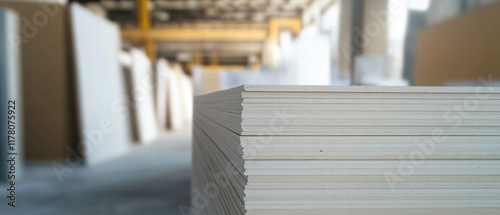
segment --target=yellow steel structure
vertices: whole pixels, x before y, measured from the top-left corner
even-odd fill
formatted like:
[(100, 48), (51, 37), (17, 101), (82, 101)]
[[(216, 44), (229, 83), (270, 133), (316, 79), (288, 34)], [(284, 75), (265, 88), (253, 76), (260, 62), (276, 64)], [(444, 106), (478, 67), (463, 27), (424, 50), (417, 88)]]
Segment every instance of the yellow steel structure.
[[(139, 28), (141, 32), (146, 32), (150, 31), (151, 27), (150, 5), (150, 0), (137, 0), (137, 13)], [(145, 37), (141, 38), (135, 38), (135, 41), (143, 41), (145, 49), (146, 49), (146, 53), (151, 60), (155, 60), (156, 58), (156, 47), (155, 40)]]
[[(140, 30), (133, 29), (121, 31), (122, 37), (136, 40), (143, 39), (148, 39), (164, 41), (199, 41), (208, 40), (212, 41), (216, 40), (225, 41), (263, 41), (269, 38), (273, 42), (277, 43), (279, 39), (279, 31), (282, 29), (291, 29), (293, 33), (298, 33), (301, 29), (301, 20), (297, 18), (274, 18), (269, 21), (269, 27), (267, 31), (263, 29), (192, 29), (186, 28), (156, 29), (148, 30), (149, 24), (142, 24)], [(137, 0), (142, 2), (148, 0)], [(144, 19), (140, 19), (141, 24), (143, 20)]]
[(269, 36), (270, 42), (274, 43), (278, 43), (279, 41), (279, 36), (280, 30), (285, 29), (290, 29), (295, 34), (299, 33), (301, 29), (301, 20), (298, 18), (271, 18), (269, 22)]
[[(271, 44), (279, 44), (279, 33), (281, 29), (291, 29), (293, 33), (298, 33), (301, 29), (301, 20), (298, 18), (273, 18), (269, 20), (269, 29), (201, 29), (179, 28), (157, 29), (151, 29), (150, 0), (137, 0), (137, 12), (139, 29), (123, 30), (121, 32), (122, 37), (135, 41), (139, 41), (143, 42), (148, 57), (152, 60), (156, 60), (156, 41), (233, 41), (264, 41), (269, 40)], [(201, 65), (201, 53), (196, 53), (194, 64)], [(253, 68), (260, 66), (260, 63), (254, 63)], [(212, 69), (218, 67), (215, 65), (211, 65)]]
[(267, 37), (267, 31), (262, 29), (244, 29), (240, 30), (234, 29), (186, 29), (180, 28), (178, 29), (155, 29), (147, 31), (135, 30), (122, 30), (121, 33), (122, 37), (136, 40), (137, 39), (150, 39), (160, 41), (264, 41)]
[(144, 31), (145, 31), (149, 30), (151, 26), (150, 8), (150, 0), (137, 0), (137, 8), (138, 24), (140, 29)]
[(274, 18), (269, 20), (269, 43), (268, 60), (273, 59), (275, 55), (273, 47), (278, 47), (279, 43), (280, 30), (288, 29), (292, 31), (293, 34), (296, 34), (300, 32), (302, 26), (301, 25), (301, 20), (298, 18)]

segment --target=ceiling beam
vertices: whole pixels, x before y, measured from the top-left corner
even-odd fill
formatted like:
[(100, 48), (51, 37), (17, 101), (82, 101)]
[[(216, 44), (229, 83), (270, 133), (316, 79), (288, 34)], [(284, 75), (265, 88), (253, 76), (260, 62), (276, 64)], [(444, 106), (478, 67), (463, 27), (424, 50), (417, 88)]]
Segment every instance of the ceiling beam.
[(175, 42), (158, 42), (157, 46), (159, 50), (166, 52), (194, 52), (198, 51), (207, 52), (226, 53), (231, 54), (243, 54), (247, 55), (252, 54), (260, 54), (264, 47), (264, 42), (235, 42), (231, 43), (225, 42), (181, 42), (177, 41)]
[(134, 30), (122, 30), (121, 33), (122, 37), (134, 40), (145, 39), (150, 39), (160, 41), (264, 41), (267, 37), (267, 31), (263, 29), (153, 29), (148, 31)]

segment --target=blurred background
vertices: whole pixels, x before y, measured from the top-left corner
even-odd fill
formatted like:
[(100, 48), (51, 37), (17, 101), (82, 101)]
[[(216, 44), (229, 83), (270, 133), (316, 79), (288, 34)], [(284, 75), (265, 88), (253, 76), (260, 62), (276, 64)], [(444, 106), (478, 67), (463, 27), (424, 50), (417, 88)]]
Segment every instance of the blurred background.
[[(0, 160), (16, 159), (15, 165), (2, 161), (0, 175), (11, 175), (14, 167), (16, 179), (0, 177), (1, 191), (0, 214), (187, 214), (190, 202), (192, 100), (194, 96), (247, 84), (292, 85), (447, 86), (497, 85), (500, 74), (500, 2), (495, 0), (71, 0), (23, 0), (9, 1), (1, 0), (0, 5), (0, 59), (2, 114), (2, 131), (13, 129), (16, 134), (2, 133), (2, 141), (15, 137), (15, 141), (1, 142)], [(9, 112), (8, 101), (16, 101), (16, 112)], [(15, 128), (6, 123), (15, 115)], [(17, 204), (15, 208), (7, 204), (13, 201)]]

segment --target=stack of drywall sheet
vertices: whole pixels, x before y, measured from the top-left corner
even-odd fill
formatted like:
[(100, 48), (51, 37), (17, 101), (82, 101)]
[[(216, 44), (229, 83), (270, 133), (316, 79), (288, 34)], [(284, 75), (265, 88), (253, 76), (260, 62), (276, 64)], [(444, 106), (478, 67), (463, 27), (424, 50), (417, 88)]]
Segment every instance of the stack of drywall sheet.
[(137, 49), (132, 49), (130, 53), (132, 58), (132, 66), (130, 70), (128, 70), (130, 79), (130, 93), (132, 110), (134, 114), (135, 120), (134, 128), (138, 136), (138, 141), (141, 143), (150, 143), (158, 136), (158, 121), (155, 113), (154, 100), (154, 90), (152, 68), (151, 63), (144, 51)]
[(414, 214), (499, 214), (500, 208), (500, 88), (483, 87), (369, 87), (294, 86), (242, 86), (237, 88), (195, 97), (193, 136), (193, 171), (192, 212), (203, 214)]
[(168, 83), (167, 85), (168, 77), (168, 73), (170, 69), (168, 62), (164, 59), (159, 59), (156, 63), (156, 69), (155, 78), (154, 82), (156, 86), (155, 94), (156, 100), (156, 106), (157, 114), (159, 125), (160, 130), (165, 130), (167, 127), (167, 104)]
[(180, 129), (184, 126), (191, 124), (192, 119), (193, 105), (193, 87), (192, 83), (190, 79), (184, 72), (180, 64), (170, 64), (171, 69), (166, 73), (167, 77), (167, 99), (167, 115), (168, 121), (167, 119), (168, 128), (174, 130)]
[(182, 75), (173, 69), (166, 72), (167, 78), (167, 120), (167, 125), (169, 129), (176, 130), (182, 127), (184, 123), (183, 114), (183, 109), (181, 87), (180, 79), (179, 75)]

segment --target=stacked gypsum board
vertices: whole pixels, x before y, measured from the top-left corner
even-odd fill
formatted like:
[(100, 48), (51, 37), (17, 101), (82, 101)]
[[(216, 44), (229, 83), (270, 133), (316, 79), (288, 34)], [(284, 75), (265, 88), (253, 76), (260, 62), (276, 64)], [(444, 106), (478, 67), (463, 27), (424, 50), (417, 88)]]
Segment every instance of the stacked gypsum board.
[(167, 101), (168, 90), (167, 92), (168, 86), (167, 82), (168, 80), (168, 72), (170, 69), (168, 63), (165, 59), (161, 58), (156, 63), (156, 68), (155, 79), (154, 83), (156, 84), (156, 104), (157, 114), (159, 125), (161, 132), (167, 128), (167, 107), (168, 105)]
[[(126, 94), (125, 78), (120, 63), (120, 55), (121, 43), (119, 26), (106, 19), (98, 16), (78, 3), (74, 2), (69, 5), (69, 21), (74, 64), (73, 76), (75, 85), (76, 109), (78, 120), (79, 142), (83, 148), (79, 148), (87, 165), (95, 165), (123, 155), (129, 151), (132, 142), (130, 132), (131, 125), (128, 119), (129, 99)], [(94, 137), (99, 135), (101, 138)]]
[(196, 97), (195, 101), (193, 149), (193, 189), (192, 212), (203, 214), (373, 214), (472, 214), (499, 214), (500, 208), (500, 88), (482, 87), (343, 87), (297, 86), (243, 86), (236, 88)]
[(131, 108), (132, 116), (134, 119), (133, 127), (137, 136), (137, 141), (142, 144), (148, 144), (153, 142), (158, 136), (158, 121), (155, 112), (154, 92), (154, 88), (152, 85), (152, 69), (150, 60), (144, 51), (137, 49), (130, 49), (130, 55), (132, 59), (132, 65), (130, 70), (126, 70), (130, 82), (129, 89), (129, 95), (131, 102)]

